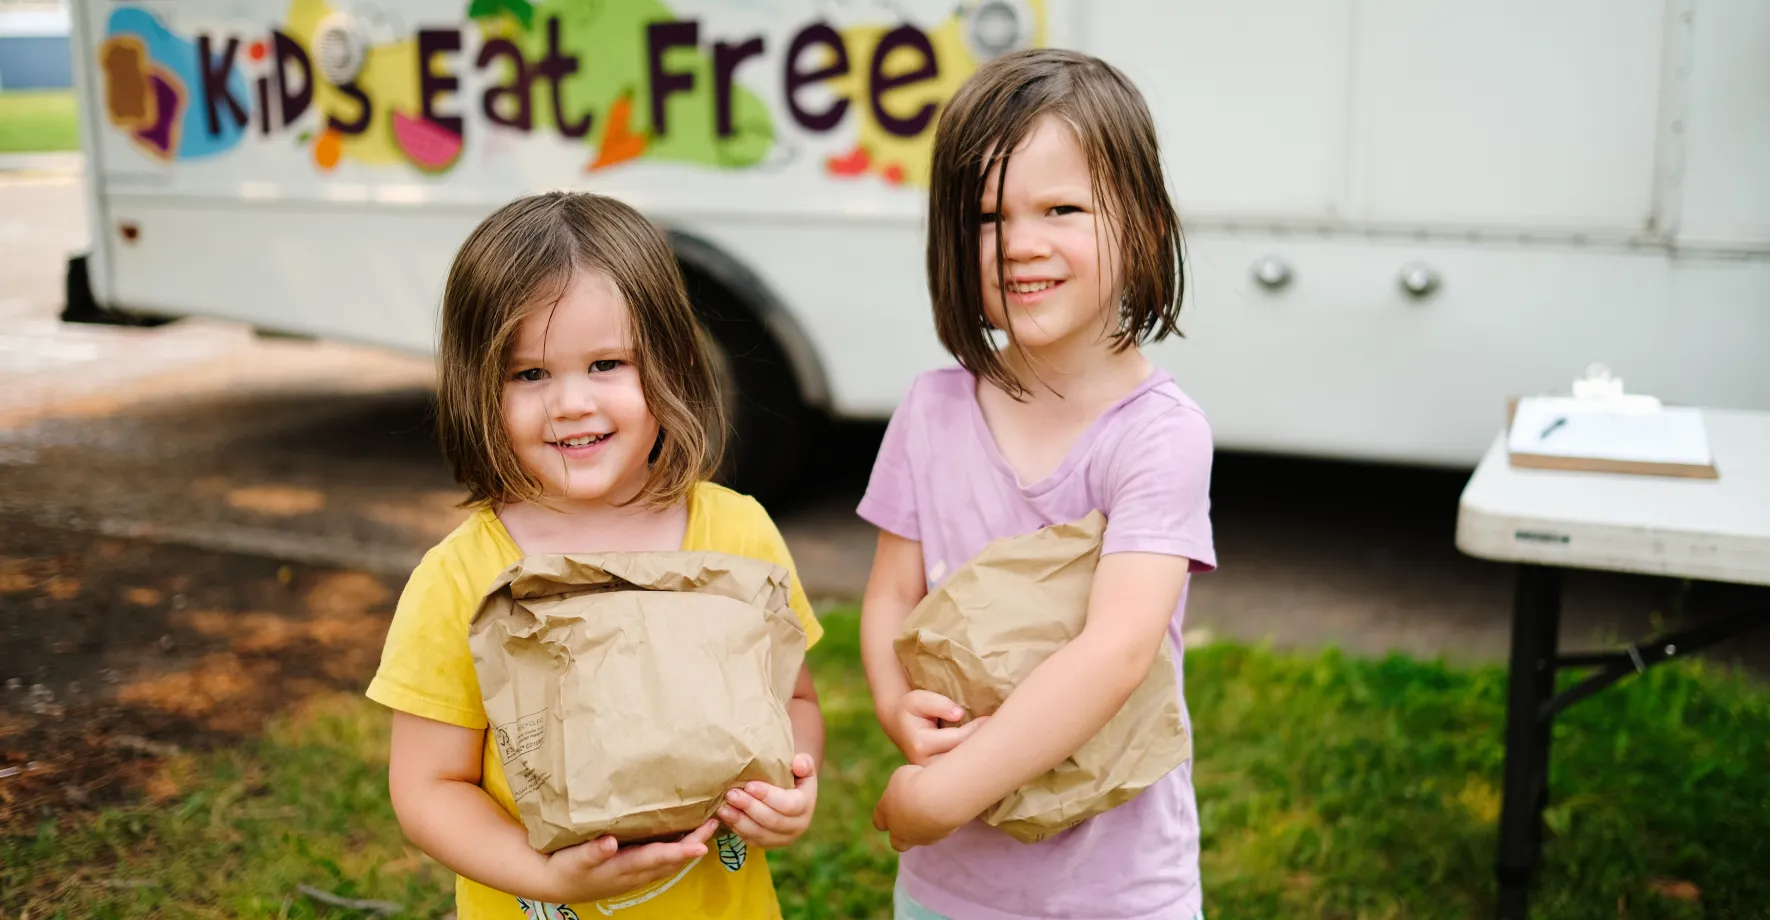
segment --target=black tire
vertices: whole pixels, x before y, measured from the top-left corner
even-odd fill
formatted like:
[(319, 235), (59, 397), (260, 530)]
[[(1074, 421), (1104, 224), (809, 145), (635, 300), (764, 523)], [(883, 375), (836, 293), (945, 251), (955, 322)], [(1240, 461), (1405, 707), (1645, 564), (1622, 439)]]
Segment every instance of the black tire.
[(740, 300), (708, 277), (685, 264), (681, 266), (692, 303), (713, 340), (715, 372), (722, 390), (729, 426), (719, 482), (768, 504), (779, 503), (804, 467), (811, 416), (799, 392), (787, 357), (762, 324)]
[(154, 327), (173, 321), (177, 317), (149, 316), (124, 313), (109, 309), (96, 301), (91, 287), (88, 256), (83, 254), (69, 258), (64, 282), (64, 307), (60, 317), (63, 322), (142, 327)]

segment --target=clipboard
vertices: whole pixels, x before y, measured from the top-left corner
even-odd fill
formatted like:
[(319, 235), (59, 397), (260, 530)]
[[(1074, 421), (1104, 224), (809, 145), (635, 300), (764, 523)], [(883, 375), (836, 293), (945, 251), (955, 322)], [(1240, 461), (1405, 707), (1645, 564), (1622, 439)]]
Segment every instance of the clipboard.
[(1719, 478), (1700, 410), (1692, 407), (1667, 407), (1651, 396), (1623, 393), (1622, 382), (1601, 365), (1594, 365), (1573, 384), (1573, 395), (1514, 398), (1509, 402), (1506, 438), (1510, 466), (1521, 468), (1609, 473), (1713, 480)]

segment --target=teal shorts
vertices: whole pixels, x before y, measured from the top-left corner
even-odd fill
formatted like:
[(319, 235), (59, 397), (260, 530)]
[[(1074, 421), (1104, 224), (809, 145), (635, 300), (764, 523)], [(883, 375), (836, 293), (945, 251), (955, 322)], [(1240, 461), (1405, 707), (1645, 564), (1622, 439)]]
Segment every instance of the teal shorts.
[[(905, 893), (901, 885), (897, 885), (894, 891), (894, 920), (951, 920), (918, 904)], [(1194, 920), (1204, 920), (1204, 915), (1201, 911)]]

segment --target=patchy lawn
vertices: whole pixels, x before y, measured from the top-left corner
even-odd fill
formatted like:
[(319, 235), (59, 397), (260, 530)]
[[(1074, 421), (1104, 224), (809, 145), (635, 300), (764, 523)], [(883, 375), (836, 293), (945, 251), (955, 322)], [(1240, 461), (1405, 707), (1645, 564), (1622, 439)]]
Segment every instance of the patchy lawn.
[[(1208, 915), (1217, 918), (1330, 917), (1463, 918), (1490, 914), (1504, 681), (1499, 669), (1462, 670), (1405, 659), (1355, 660), (1337, 653), (1287, 654), (1238, 645), (1211, 645), (1188, 652), (1188, 690), (1196, 724)], [(393, 902), (402, 917), (440, 917), (451, 909), (450, 873), (403, 843), (384, 791), (387, 715), (353, 690), (311, 682), (260, 731), (223, 736), (224, 745), (131, 761), (140, 779), (113, 803), (84, 808), (59, 800), (0, 835), (0, 913), (9, 918), (360, 917), (365, 913), (321, 904), (301, 892), (302, 885), (347, 898)], [(1556, 731), (1550, 840), (1533, 916), (1544, 918), (1764, 917), (1770, 896), (1770, 691), (1699, 661), (1656, 670), (1572, 709)], [(829, 757), (817, 827), (800, 845), (770, 858), (788, 917), (887, 917), (895, 856), (869, 824), (872, 805), (896, 759), (874, 722), (858, 657), (857, 614), (841, 608), (825, 613), (828, 637), (812, 655), (829, 725)], [(271, 656), (340, 630), (294, 630), (286, 645), (263, 644)], [(384, 613), (388, 597), (357, 587), (358, 606)], [(281, 577), (298, 589), (310, 574)]]

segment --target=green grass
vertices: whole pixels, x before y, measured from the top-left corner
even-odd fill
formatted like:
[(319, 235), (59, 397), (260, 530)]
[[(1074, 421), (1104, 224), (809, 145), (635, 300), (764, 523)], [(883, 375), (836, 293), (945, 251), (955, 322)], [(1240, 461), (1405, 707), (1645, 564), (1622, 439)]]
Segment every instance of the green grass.
[(0, 93), (0, 153), (67, 151), (79, 149), (76, 97), (71, 90), (20, 90)]
[[(1187, 689), (1202, 753), (1197, 769), (1208, 914), (1214, 917), (1490, 917), (1503, 750), (1501, 730), (1506, 681), (1501, 669), (1456, 670), (1397, 657), (1376, 661), (1354, 660), (1332, 651), (1312, 656), (1284, 656), (1246, 647), (1220, 646), (1189, 653)], [(1770, 917), (1770, 734), (1770, 692), (1697, 659), (1636, 677), (1565, 712), (1553, 732), (1546, 860), (1531, 915), (1542, 918)], [(1673, 881), (1695, 884), (1701, 908), (1652, 891)]]
[[(1298, 655), (1220, 644), (1188, 653), (1188, 694), (1197, 724), (1207, 912), (1215, 920), (1282, 917), (1459, 918), (1489, 915), (1504, 683), (1499, 669), (1460, 670), (1405, 659), (1357, 660), (1332, 652)], [(401, 841), (384, 790), (386, 719), (373, 705), (352, 697), (307, 703), (251, 747), (189, 758), (171, 772), (184, 789), (168, 803), (118, 808), (25, 838), (0, 839), (0, 914), (29, 905), (32, 917), (357, 917), (294, 895), (298, 884), (406, 904), (409, 917), (439, 917), (450, 909), (449, 875)], [(1743, 918), (1770, 913), (1770, 692), (1697, 660), (1651, 671), (1572, 709), (1556, 731), (1550, 840), (1534, 918)], [(887, 917), (894, 855), (870, 826), (871, 807), (896, 758), (876, 727), (858, 661), (855, 614), (845, 609), (825, 616), (828, 636), (813, 654), (830, 733), (817, 826), (798, 846), (769, 858), (788, 917)], [(1700, 904), (1654, 892), (1668, 880), (1694, 885)], [(106, 882), (155, 882), (148, 888), (104, 888)]]

